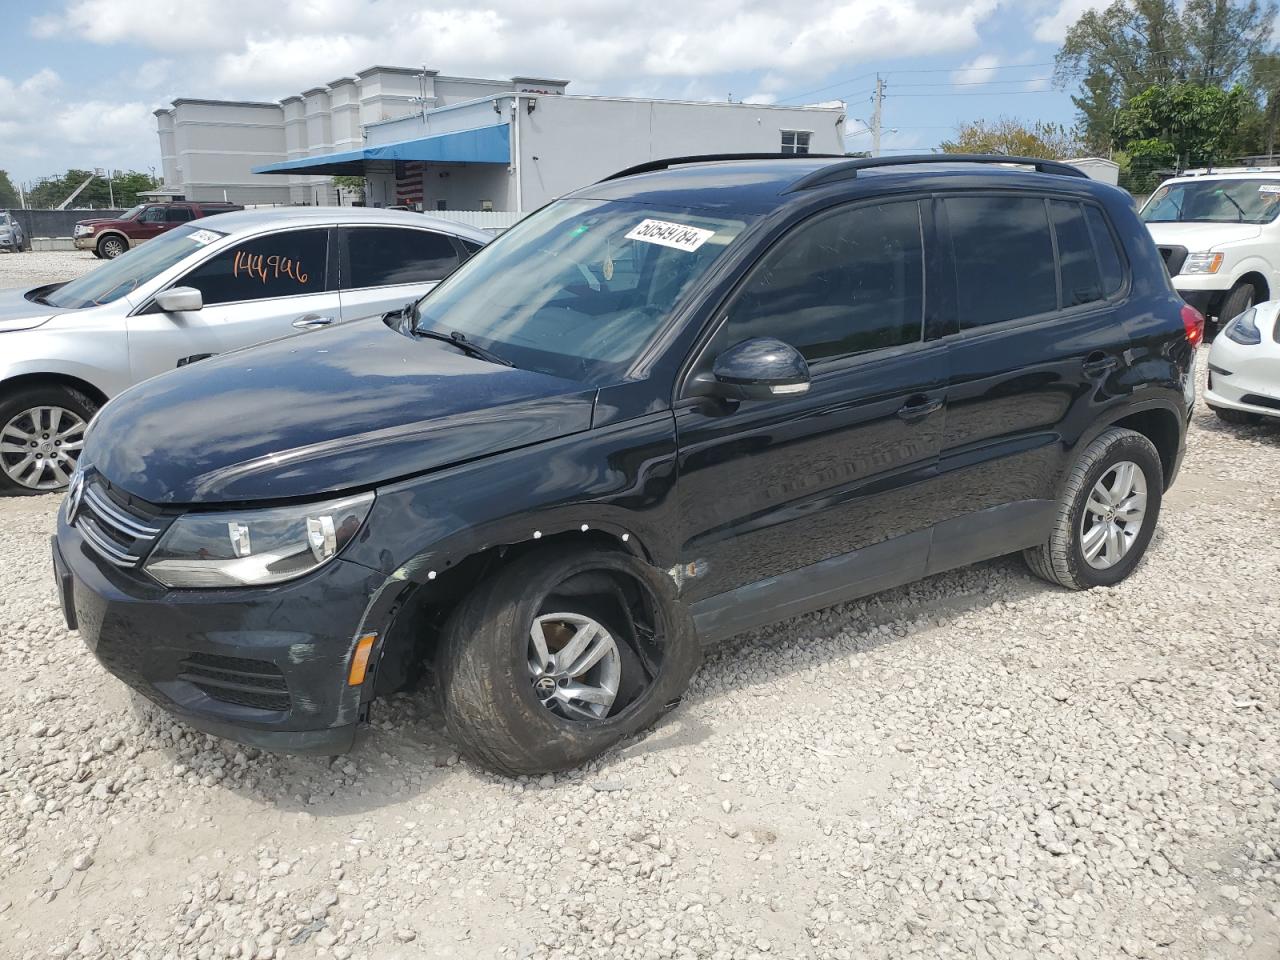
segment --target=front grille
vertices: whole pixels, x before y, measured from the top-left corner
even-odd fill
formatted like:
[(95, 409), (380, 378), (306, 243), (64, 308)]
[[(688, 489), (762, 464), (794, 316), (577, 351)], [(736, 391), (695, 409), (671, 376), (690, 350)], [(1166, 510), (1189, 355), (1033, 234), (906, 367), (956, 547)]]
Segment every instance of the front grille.
[(85, 480), (79, 507), (70, 519), (71, 524), (79, 529), (86, 543), (108, 562), (120, 567), (135, 567), (142, 562), (164, 529), (162, 520), (142, 512), (136, 504), (112, 492), (99, 477)]
[(291, 701), (286, 681), (279, 667), (269, 661), (196, 653), (181, 661), (179, 679), (190, 682), (211, 698), (227, 703), (267, 710), (284, 712), (290, 709)]
[(1159, 246), (1158, 250), (1163, 258), (1170, 276), (1178, 275), (1188, 256), (1188, 248), (1181, 246)]
[(1280, 400), (1260, 395), (1252, 394), (1246, 394), (1239, 399), (1241, 403), (1273, 409), (1280, 410)]

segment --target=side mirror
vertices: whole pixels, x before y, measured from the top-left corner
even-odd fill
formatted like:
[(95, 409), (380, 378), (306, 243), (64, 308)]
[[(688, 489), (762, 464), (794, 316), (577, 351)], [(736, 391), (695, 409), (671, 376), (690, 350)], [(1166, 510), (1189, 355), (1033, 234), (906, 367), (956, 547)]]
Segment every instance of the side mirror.
[(702, 374), (698, 379), (705, 393), (727, 399), (764, 399), (806, 393), (810, 387), (810, 374), (807, 362), (799, 351), (783, 341), (773, 338), (755, 338), (738, 343), (716, 357), (711, 375)]
[(178, 286), (170, 288), (156, 295), (155, 302), (158, 308), (162, 311), (168, 313), (189, 312), (200, 311), (203, 306), (202, 294), (199, 290), (191, 287)]

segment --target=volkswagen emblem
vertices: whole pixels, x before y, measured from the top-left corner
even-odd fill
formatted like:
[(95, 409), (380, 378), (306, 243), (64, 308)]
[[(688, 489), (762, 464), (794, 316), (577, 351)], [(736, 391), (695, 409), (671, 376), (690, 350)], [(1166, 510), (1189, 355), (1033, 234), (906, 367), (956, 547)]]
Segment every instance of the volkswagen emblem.
[(536, 692), (540, 698), (545, 699), (551, 696), (554, 692), (556, 688), (556, 682), (554, 678), (550, 676), (544, 676), (539, 678), (535, 681), (534, 686)]
[(78, 468), (71, 479), (66, 497), (66, 520), (69, 525), (73, 525), (80, 506), (83, 493), (84, 475)]

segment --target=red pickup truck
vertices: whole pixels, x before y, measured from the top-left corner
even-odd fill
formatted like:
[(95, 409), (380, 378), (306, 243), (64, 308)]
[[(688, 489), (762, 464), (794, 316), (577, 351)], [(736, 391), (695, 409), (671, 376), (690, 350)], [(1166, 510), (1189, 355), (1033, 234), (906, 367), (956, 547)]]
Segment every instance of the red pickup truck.
[(78, 221), (74, 229), (74, 243), (77, 248), (91, 250), (98, 258), (113, 259), (138, 244), (191, 220), (244, 208), (241, 206), (225, 202), (205, 202), (175, 201), (164, 203), (149, 203), (136, 206), (116, 218), (89, 219)]

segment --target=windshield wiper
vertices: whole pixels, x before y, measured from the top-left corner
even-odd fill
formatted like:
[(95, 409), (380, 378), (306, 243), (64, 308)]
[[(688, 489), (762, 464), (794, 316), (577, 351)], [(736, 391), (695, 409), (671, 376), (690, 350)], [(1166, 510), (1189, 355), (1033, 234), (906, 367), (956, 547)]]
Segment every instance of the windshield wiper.
[(470, 341), (460, 332), (456, 331), (445, 333), (430, 330), (414, 329), (414, 335), (421, 337), (437, 340), (456, 346), (468, 355), (492, 363), (509, 367), (515, 367), (514, 363), (481, 346)]

